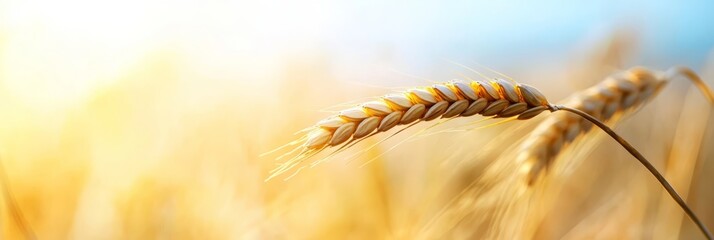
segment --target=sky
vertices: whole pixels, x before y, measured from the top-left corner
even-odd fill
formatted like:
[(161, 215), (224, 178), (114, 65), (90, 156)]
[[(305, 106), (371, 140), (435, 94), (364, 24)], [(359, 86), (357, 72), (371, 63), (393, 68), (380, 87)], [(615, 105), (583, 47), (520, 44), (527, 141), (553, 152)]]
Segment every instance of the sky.
[(48, 101), (82, 95), (98, 86), (115, 81), (128, 69), (141, 64), (147, 57), (157, 53), (176, 54), (190, 70), (207, 79), (216, 78), (248, 84), (280, 77), (274, 73), (287, 62), (309, 56), (326, 58), (333, 72), (352, 82), (371, 77), (364, 72), (379, 72), (381, 68), (405, 69), (416, 74), (428, 75), (437, 65), (447, 60), (478, 63), (507, 69), (555, 58), (561, 58), (589, 41), (595, 41), (615, 31), (631, 32), (639, 41), (635, 63), (662, 68), (677, 64), (701, 68), (714, 46), (714, 15), (710, 14), (714, 1), (592, 1), (378, 1), (325, 1), (319, 0), (297, 1), (127, 1), (105, 2), (84, 0), (50, 1), (0, 0), (0, 29), (2, 77), (11, 91), (19, 93), (32, 89), (33, 93), (44, 91)]

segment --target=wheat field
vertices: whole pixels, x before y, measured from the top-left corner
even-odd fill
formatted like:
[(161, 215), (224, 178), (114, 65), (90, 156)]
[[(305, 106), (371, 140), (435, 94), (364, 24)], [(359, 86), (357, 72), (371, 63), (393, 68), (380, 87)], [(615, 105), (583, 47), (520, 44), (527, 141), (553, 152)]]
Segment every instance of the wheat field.
[[(412, 3), (365, 1), (239, 2), (124, 1), (120, 2), (0, 0), (0, 189), (0, 239), (594, 239), (705, 239), (704, 235), (637, 160), (604, 133), (566, 112), (549, 112), (540, 100), (585, 109), (596, 106), (590, 113), (608, 123), (659, 169), (706, 226), (714, 229), (714, 151), (714, 131), (710, 102), (689, 80), (678, 78), (637, 90), (643, 95), (594, 95), (594, 87), (611, 77), (640, 65), (658, 74), (673, 66), (688, 66), (710, 86), (714, 85), (714, 35), (707, 26), (714, 21), (705, 3), (580, 3), (448, 2), (431, 1)], [(330, 146), (292, 167), (290, 159), (302, 152), (305, 142), (293, 142), (308, 133), (312, 149)], [(340, 112), (370, 101), (370, 112)], [(329, 117), (337, 115), (361, 120), (348, 126)], [(633, 105), (612, 105), (619, 98), (632, 97)], [(438, 108), (408, 110), (419, 104), (439, 104)], [(410, 113), (428, 121), (401, 121)], [(486, 82), (498, 78), (497, 84), (472, 84), (470, 80)], [(606, 103), (593, 105), (589, 98), (601, 99)], [(633, 74), (638, 83), (649, 76)], [(414, 87), (428, 87), (434, 91), (415, 91)], [(308, 130), (318, 122), (326, 128)], [(508, 118), (527, 113), (521, 121)], [(271, 151), (293, 141), (287, 148)]]

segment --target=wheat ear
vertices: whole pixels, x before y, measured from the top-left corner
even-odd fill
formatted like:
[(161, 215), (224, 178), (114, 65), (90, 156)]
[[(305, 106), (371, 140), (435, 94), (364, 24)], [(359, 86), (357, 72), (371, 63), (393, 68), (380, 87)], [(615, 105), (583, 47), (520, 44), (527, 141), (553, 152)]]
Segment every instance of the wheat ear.
[[(665, 72), (656, 72), (640, 67), (635, 67), (627, 71), (614, 74), (602, 82), (584, 91), (575, 94), (563, 105), (585, 112), (603, 122), (614, 123), (620, 117), (638, 108), (656, 95), (667, 82), (681, 76), (691, 80), (701, 91), (708, 101), (714, 104), (714, 95), (708, 86), (691, 69), (684, 67), (674, 67)], [(520, 146), (520, 154), (517, 160), (522, 163), (521, 171), (525, 174), (526, 182), (531, 185), (552, 165), (555, 157), (579, 137), (588, 133), (592, 126), (590, 122), (571, 114), (552, 114), (541, 123), (535, 129)]]
[(304, 160), (330, 147), (340, 146), (344, 147), (380, 132), (386, 131), (399, 125), (411, 125), (423, 121), (429, 121), (439, 118), (446, 118), (465, 117), (478, 115), (500, 118), (515, 117), (522, 120), (529, 119), (548, 109), (549, 102), (536, 88), (523, 84), (514, 84), (502, 79), (496, 79), (488, 82), (480, 81), (463, 82), (459, 80), (455, 80), (426, 87), (415, 88), (399, 93), (382, 96), (374, 101), (368, 102), (340, 112), (319, 122), (314, 126), (308, 129), (306, 136), (293, 144), (302, 144), (296, 149), (301, 152), (273, 171), (269, 179), (285, 172), (297, 166)]
[[(656, 74), (644, 68), (633, 68), (627, 71), (613, 74), (600, 83), (586, 90), (574, 94), (564, 105), (584, 112), (603, 122), (611, 122), (628, 112), (636, 108), (654, 96), (665, 84), (664, 74)], [(521, 170), (524, 174), (528, 184), (532, 185), (553, 162), (557, 155), (561, 152), (579, 137), (590, 131), (592, 123), (572, 114), (551, 114), (530, 133), (520, 146), (519, 155), (516, 160), (521, 163)]]

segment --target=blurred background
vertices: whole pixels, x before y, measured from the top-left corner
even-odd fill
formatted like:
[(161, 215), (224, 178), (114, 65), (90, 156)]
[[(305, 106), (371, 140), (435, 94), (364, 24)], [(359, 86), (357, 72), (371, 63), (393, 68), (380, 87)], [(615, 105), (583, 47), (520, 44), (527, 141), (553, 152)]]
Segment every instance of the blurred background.
[[(663, 70), (674, 65), (686, 65), (696, 70), (713, 85), (714, 3), (707, 1), (600, 1), (593, 3), (546, 1), (535, 3), (523, 1), (273, 1), (62, 1), (0, 0), (0, 160), (7, 177), (3, 179), (0, 236), (16, 240), (31, 234), (40, 239), (407, 239), (422, 237), (422, 229), (478, 176), (479, 168), (522, 137), (515, 122), (461, 134), (438, 134), (399, 144), (400, 135), (360, 155), (358, 162), (384, 154), (363, 168), (340, 157), (305, 171), (288, 180), (263, 181), (280, 161), (259, 155), (297, 138), (293, 133), (332, 113), (321, 111), (339, 104), (384, 94), (394, 89), (477, 75), (459, 64), (485, 71), (483, 65), (540, 88), (553, 102), (596, 83), (610, 73), (637, 65)], [(694, 239), (703, 237), (647, 173), (607, 138), (590, 153), (588, 161), (568, 176), (573, 185), (562, 192), (562, 210), (542, 222), (536, 239), (611, 238)], [(660, 96), (617, 129), (672, 179), (710, 228), (714, 228), (714, 191), (708, 183), (714, 182), (714, 154), (710, 151), (714, 138), (707, 102), (687, 81), (673, 82)]]

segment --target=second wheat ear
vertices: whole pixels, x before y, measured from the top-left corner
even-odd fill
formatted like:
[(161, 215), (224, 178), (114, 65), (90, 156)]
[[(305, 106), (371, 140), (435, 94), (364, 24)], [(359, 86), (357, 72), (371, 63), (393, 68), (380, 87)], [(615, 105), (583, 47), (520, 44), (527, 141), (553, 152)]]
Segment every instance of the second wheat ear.
[[(609, 76), (603, 81), (583, 91), (575, 93), (562, 105), (582, 111), (605, 123), (615, 122), (619, 118), (636, 110), (655, 97), (663, 88), (668, 83), (678, 78), (683, 77), (693, 82), (714, 107), (714, 95), (708, 86), (691, 69), (683, 67), (674, 67), (665, 72), (656, 72), (640, 67), (636, 67), (626, 71), (617, 73)], [(545, 170), (554, 164), (556, 157), (580, 137), (584, 136), (591, 131), (592, 123), (582, 118), (572, 114), (551, 114), (530, 133), (518, 148), (519, 153), (517, 160), (521, 165), (521, 171), (530, 186), (545, 174)], [(572, 159), (568, 161), (579, 161), (579, 159)]]
[(542, 93), (535, 88), (524, 84), (513, 83), (500, 79), (468, 82), (456, 81), (432, 85), (428, 87), (415, 88), (396, 94), (386, 95), (374, 101), (362, 104), (321, 121), (307, 130), (307, 134), (300, 139), (290, 143), (285, 146), (299, 145), (293, 150), (278, 158), (293, 155), (289, 160), (271, 172), (270, 179), (299, 166), (306, 160), (328, 148), (340, 146), (334, 153), (350, 147), (362, 140), (400, 125), (413, 126), (417, 123), (442, 118), (468, 117), (476, 115), (497, 118), (516, 118), (520, 120), (530, 119), (547, 110), (552, 112), (565, 111), (574, 113), (584, 121), (557, 120), (543, 123), (562, 125), (572, 122), (575, 124), (567, 128), (550, 128), (551, 135), (536, 135), (536, 137), (551, 136), (545, 140), (538, 139), (525, 142), (545, 144), (545, 146), (529, 145), (525, 152), (533, 151), (541, 154), (526, 155), (523, 168), (528, 184), (532, 183), (562, 147), (579, 135), (588, 131), (593, 124), (607, 133), (643, 164), (687, 214), (708, 239), (712, 239), (712, 234), (658, 170), (639, 152), (598, 118), (606, 120), (619, 113), (634, 108), (654, 95), (670, 80), (682, 75), (693, 82), (714, 105), (714, 95), (707, 85), (690, 69), (681, 67), (673, 68), (663, 74), (637, 67), (613, 76), (584, 94), (584, 98), (573, 107), (551, 104)]

